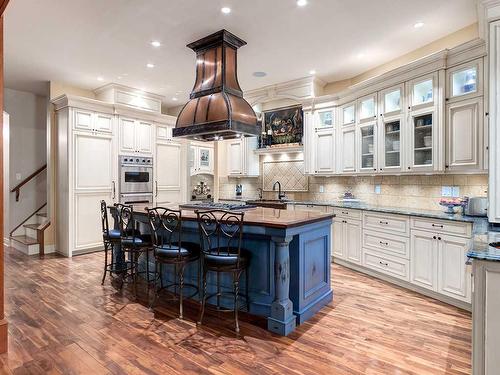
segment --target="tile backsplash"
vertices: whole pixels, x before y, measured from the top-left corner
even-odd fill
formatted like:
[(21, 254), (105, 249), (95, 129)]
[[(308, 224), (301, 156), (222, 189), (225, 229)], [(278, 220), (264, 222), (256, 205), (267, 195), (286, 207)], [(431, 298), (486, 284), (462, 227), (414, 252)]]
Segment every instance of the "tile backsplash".
[[(459, 188), (460, 196), (487, 196), (488, 175), (423, 175), (421, 176), (363, 176), (349, 177), (341, 176), (321, 177), (313, 176), (309, 177), (309, 192), (302, 192), (288, 193), (287, 197), (294, 200), (311, 201), (328, 201), (337, 200), (349, 189), (357, 198), (366, 203), (388, 206), (392, 206), (438, 210), (442, 209), (438, 203), (442, 195), (442, 186), (455, 186)], [(258, 198), (258, 188), (262, 188), (262, 178), (242, 178), (220, 177), (220, 198), (234, 198), (235, 184), (240, 182), (243, 186), (243, 198)], [(264, 198), (271, 199), (276, 199), (276, 192), (264, 192)], [(376, 185), (379, 185), (380, 193), (376, 193)]]

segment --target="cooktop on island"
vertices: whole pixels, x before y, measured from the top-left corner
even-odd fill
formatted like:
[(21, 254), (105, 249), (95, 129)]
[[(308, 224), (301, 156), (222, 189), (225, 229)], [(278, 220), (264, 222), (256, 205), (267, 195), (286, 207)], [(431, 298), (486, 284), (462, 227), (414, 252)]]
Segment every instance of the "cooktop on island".
[(208, 210), (217, 209), (223, 210), (234, 211), (248, 209), (257, 207), (256, 205), (241, 203), (243, 204), (231, 203), (226, 203), (204, 202), (200, 202), (198, 203), (188, 203), (180, 205), (179, 206), (180, 209)]

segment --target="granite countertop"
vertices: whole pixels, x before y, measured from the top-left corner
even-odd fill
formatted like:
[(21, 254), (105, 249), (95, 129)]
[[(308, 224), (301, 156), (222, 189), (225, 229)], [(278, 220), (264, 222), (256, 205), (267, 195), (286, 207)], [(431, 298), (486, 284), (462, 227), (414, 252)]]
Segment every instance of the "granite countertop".
[(413, 208), (397, 207), (374, 205), (358, 202), (326, 201), (322, 202), (316, 201), (290, 201), (289, 204), (299, 204), (325, 206), (350, 209), (357, 209), (384, 213), (405, 215), (432, 218), (446, 220), (466, 222), (475, 223), (479, 218), (465, 216), (461, 214), (447, 214), (442, 211), (436, 210), (426, 210)]
[(475, 226), (471, 249), (468, 251), (467, 255), (469, 258), (481, 260), (500, 261), (500, 248), (496, 248), (488, 245), (493, 242), (500, 242), (500, 228), (492, 228), (487, 224), (484, 226)]

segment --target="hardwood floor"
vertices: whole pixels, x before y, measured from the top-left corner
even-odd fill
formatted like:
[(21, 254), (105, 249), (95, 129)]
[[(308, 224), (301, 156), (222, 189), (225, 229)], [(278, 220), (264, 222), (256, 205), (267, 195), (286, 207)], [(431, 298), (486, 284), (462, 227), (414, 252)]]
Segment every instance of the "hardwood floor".
[(247, 316), (242, 323), (240, 339), (232, 332), (232, 315), (209, 314), (203, 327), (196, 327), (197, 306), (188, 307), (183, 321), (176, 318), (177, 310), (165, 303), (159, 305), (155, 316), (142, 304), (129, 300), (131, 293), (125, 290), (122, 296), (107, 279), (104, 286), (100, 285), (103, 254), (99, 253), (75, 257), (71, 259), (49, 256), (42, 260), (24, 255), (13, 249), (6, 248), (6, 312), (9, 323), (9, 352), (0, 356), (0, 373), (10, 374), (280, 374), (471, 374), (471, 318), (470, 313), (335, 265), (332, 269), (334, 301), (311, 320), (302, 325), (288, 337), (275, 336), (264, 329), (264, 321)]

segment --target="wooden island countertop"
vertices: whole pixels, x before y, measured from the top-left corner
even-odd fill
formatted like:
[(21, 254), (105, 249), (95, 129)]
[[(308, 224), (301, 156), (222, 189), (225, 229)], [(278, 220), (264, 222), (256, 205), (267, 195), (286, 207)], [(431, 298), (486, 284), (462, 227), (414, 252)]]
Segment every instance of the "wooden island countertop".
[[(291, 228), (334, 218), (334, 213), (326, 213), (277, 209), (257, 207), (255, 208), (249, 208), (239, 211), (234, 209), (234, 212), (245, 212), (244, 219), (245, 225), (262, 226), (276, 228)], [(182, 216), (183, 220), (196, 220), (196, 215), (193, 209), (186, 209), (182, 208)], [(151, 205), (141, 204), (133, 205), (134, 213), (139, 214), (145, 214), (147, 207), (151, 207)], [(179, 209), (178, 205), (165, 205), (166, 208)]]

